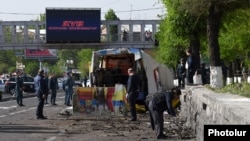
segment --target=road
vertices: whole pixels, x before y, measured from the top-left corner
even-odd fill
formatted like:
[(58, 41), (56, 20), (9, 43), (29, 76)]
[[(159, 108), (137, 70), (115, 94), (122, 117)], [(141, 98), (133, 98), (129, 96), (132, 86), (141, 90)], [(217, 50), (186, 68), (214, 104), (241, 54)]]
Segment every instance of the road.
[[(0, 141), (67, 141), (110, 141), (114, 140), (125, 141), (140, 141), (144, 140), (147, 141), (156, 140), (154, 131), (150, 127), (148, 113), (138, 113), (138, 121), (134, 122), (129, 121), (130, 117), (101, 115), (97, 116), (89, 115), (79, 115), (72, 112), (72, 107), (68, 107), (64, 105), (64, 92), (60, 90), (57, 97), (57, 106), (53, 106), (49, 104), (44, 106), (44, 114), (49, 118), (46, 120), (37, 120), (35, 114), (36, 110), (37, 100), (34, 94), (26, 94), (23, 101), (24, 107), (17, 106), (16, 101), (5, 93), (4, 99), (0, 103)], [(194, 141), (195, 139), (193, 132), (189, 127), (185, 127), (185, 121), (179, 116), (172, 118), (166, 114), (165, 117), (164, 132), (169, 136), (169, 140), (173, 140), (175, 141), (182, 140)]]

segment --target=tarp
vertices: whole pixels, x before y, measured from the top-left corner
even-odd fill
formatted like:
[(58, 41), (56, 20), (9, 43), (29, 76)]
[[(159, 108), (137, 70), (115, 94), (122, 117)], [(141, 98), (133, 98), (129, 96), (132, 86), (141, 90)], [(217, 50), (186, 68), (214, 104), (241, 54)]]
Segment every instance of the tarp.
[(155, 60), (149, 55), (146, 53), (142, 51), (142, 59), (144, 64), (144, 68), (145, 68), (148, 81), (148, 93), (150, 94), (155, 93), (162, 90), (168, 90), (174, 87), (173, 81), (174, 79), (173, 71), (163, 64), (161, 64)]

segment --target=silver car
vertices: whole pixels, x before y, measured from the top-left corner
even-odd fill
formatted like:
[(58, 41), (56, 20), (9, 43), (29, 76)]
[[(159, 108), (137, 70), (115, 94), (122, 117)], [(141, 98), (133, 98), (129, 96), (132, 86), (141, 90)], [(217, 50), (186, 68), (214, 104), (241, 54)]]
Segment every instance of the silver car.
[(3, 93), (5, 90), (5, 85), (6, 79), (0, 79), (0, 91)]

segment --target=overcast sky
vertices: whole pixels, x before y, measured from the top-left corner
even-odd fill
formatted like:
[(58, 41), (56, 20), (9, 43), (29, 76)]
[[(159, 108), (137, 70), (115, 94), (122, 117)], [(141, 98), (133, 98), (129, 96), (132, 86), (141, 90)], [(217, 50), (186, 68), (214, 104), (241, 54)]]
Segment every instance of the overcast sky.
[(66, 8), (64, 7), (75, 8), (101, 8), (101, 17), (103, 21), (104, 15), (109, 9), (113, 9), (118, 17), (122, 20), (126, 20), (130, 19), (135, 20), (139, 20), (160, 19), (156, 16), (159, 14), (160, 15), (167, 13), (163, 5), (160, 0), (2, 0), (0, 7), (0, 20), (5, 21), (25, 21), (34, 20), (38, 18), (40, 13), (45, 13), (46, 7), (61, 7)]

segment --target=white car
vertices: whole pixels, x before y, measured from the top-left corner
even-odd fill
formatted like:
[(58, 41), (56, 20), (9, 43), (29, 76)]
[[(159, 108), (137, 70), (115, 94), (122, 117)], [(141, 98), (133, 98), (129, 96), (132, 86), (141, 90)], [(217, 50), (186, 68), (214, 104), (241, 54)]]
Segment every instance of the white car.
[(2, 93), (5, 92), (5, 83), (6, 79), (0, 79), (0, 90)]
[(63, 84), (64, 78), (57, 78), (58, 82), (58, 85), (59, 89), (63, 89)]
[(88, 78), (87, 82), (87, 86), (85, 86), (83, 80), (82, 83), (82, 87), (90, 87), (90, 80)]

